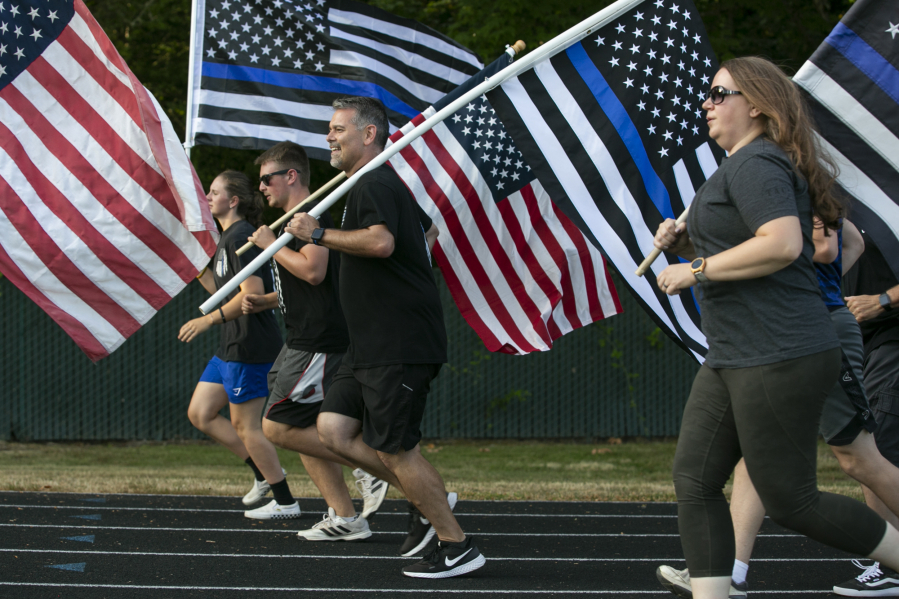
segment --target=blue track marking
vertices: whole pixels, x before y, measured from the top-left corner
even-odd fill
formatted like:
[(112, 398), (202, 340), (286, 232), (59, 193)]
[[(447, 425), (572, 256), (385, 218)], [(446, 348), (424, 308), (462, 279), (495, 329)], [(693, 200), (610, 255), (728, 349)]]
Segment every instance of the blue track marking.
[(59, 538), (63, 540), (68, 540), (81, 542), (94, 543), (95, 541), (95, 535), (86, 535), (82, 536), (61, 537)]
[(78, 563), (74, 563), (53, 565), (48, 565), (44, 567), (51, 568), (65, 570), (70, 571), (83, 572), (86, 566), (86, 562), (82, 562)]
[(83, 499), (79, 499), (79, 501), (95, 503), (106, 503), (106, 499), (104, 498), (81, 498)]
[(99, 514), (94, 514), (92, 515), (83, 515), (71, 516), (71, 518), (75, 518), (89, 520), (93, 520), (97, 521), (101, 520), (102, 516)]

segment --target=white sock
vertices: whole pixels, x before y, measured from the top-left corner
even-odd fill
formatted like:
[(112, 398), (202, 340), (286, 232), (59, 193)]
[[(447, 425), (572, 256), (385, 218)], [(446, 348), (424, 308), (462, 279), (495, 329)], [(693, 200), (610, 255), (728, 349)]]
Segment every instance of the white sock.
[(732, 577), (733, 581), (737, 583), (737, 584), (741, 584), (745, 582), (748, 571), (749, 565), (739, 560), (735, 559), (733, 568)]
[(356, 520), (358, 516), (355, 515), (351, 517), (341, 517), (346, 523), (350, 523), (355, 521)]

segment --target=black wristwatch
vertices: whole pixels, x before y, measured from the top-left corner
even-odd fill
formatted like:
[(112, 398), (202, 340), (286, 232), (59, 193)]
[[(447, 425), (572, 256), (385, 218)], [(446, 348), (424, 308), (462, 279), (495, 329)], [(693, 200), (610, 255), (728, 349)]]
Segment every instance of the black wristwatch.
[(320, 245), (319, 243), (324, 235), (325, 229), (323, 228), (317, 228), (313, 230), (311, 236), (311, 240), (314, 245)]
[(888, 293), (884, 292), (879, 297), (879, 302), (884, 311), (892, 311), (892, 303)]

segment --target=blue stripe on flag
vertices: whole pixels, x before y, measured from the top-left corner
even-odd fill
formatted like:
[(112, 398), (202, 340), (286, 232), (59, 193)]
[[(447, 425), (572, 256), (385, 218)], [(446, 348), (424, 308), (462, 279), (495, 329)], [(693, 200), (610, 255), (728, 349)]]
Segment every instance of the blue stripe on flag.
[(216, 63), (202, 62), (202, 76), (206, 77), (244, 81), (276, 85), (283, 88), (338, 93), (355, 96), (377, 97), (388, 109), (406, 116), (411, 119), (421, 112), (413, 108), (379, 85), (367, 82), (289, 73), (256, 68)]
[(590, 89), (600, 106), (615, 128), (628, 150), (641, 175), (647, 192), (663, 218), (675, 218), (667, 190), (652, 166), (638, 132), (627, 112), (600, 72), (589, 58), (580, 42), (568, 48), (566, 52), (576, 69)]
[(837, 50), (872, 80), (897, 103), (899, 103), (899, 71), (879, 53), (854, 32), (842, 23), (839, 23), (824, 41)]

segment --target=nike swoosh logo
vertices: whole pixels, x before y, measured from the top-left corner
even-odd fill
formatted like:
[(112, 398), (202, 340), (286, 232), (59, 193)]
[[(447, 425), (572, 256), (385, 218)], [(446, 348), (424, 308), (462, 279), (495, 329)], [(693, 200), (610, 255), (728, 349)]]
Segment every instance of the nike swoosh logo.
[(471, 548), (458, 557), (452, 560), (445, 556), (445, 562), (447, 567), (452, 567), (467, 555), (472, 549)]

